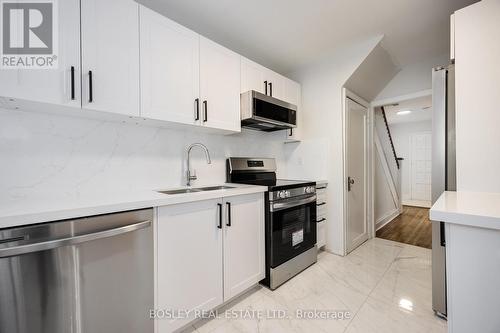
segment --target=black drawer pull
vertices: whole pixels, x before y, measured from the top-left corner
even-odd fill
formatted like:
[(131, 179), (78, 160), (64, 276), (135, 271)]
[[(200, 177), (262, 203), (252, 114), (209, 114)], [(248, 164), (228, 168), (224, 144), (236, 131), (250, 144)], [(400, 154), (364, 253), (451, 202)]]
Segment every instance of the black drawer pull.
[(317, 204), (317, 206), (321, 206), (326, 205), (326, 202), (322, 202), (322, 203)]
[(75, 67), (73, 66), (71, 66), (71, 100), (75, 100)]
[(217, 228), (222, 229), (222, 218), (223, 220), (222, 213), (223, 215), (222, 209), (223, 211), (222, 206), (222, 205), (223, 204), (219, 203), (217, 205), (219, 209), (219, 222), (217, 226)]
[(199, 114), (200, 116), (199, 109), (199, 98), (196, 98), (195, 101), (196, 106), (195, 121), (199, 120)]
[(320, 222), (326, 221), (326, 218), (323, 218), (318, 221), (316, 222), (318, 223), (322, 223)]

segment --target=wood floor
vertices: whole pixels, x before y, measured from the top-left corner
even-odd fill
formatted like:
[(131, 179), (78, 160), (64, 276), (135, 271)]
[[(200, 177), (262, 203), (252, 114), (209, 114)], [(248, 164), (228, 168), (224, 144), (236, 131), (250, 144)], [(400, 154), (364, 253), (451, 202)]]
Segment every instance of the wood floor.
[(432, 225), (429, 219), (429, 209), (409, 206), (403, 206), (403, 213), (397, 217), (392, 221), (377, 231), (376, 236), (380, 238), (431, 249), (432, 241)]

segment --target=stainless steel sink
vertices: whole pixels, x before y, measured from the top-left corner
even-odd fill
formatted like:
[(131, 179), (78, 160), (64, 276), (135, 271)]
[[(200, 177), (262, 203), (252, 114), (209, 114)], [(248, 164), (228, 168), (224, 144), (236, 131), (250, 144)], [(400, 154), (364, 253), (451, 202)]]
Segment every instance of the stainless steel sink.
[(203, 187), (197, 188), (197, 190), (204, 191), (209, 191), (218, 190), (229, 189), (236, 188), (233, 186), (228, 186), (222, 185), (224, 186), (215, 186)]
[(188, 188), (172, 190), (161, 191), (157, 191), (160, 193), (169, 195), (182, 194), (193, 193), (205, 191), (211, 191), (236, 188), (233, 186), (229, 186), (224, 185), (220, 186), (213, 186), (194, 188)]
[(184, 194), (191, 193), (199, 192), (202, 190), (191, 188), (188, 188), (184, 189), (171, 190), (163, 191), (157, 191), (160, 193), (170, 195), (180, 194)]

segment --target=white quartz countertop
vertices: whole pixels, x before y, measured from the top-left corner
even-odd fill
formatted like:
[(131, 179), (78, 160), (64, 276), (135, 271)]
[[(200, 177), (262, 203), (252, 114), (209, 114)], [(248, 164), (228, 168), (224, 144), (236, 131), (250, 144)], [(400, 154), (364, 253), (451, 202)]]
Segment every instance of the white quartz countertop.
[(432, 207), (430, 211), (430, 219), (434, 221), (439, 221), (484, 228), (495, 229), (500, 230), (500, 193), (458, 192), (453, 192), (447, 191), (442, 194)]
[[(26, 197), (0, 201), (0, 229), (10, 227), (68, 219), (146, 208), (163, 206), (175, 204), (248, 194), (265, 192), (269, 188), (262, 186), (235, 184), (223, 184), (235, 187), (230, 189), (197, 192), (191, 193), (170, 195), (159, 193), (155, 190), (108, 192), (100, 192), (59, 196), (49, 195), (26, 198)], [(171, 190), (169, 189), (157, 189), (161, 190)]]

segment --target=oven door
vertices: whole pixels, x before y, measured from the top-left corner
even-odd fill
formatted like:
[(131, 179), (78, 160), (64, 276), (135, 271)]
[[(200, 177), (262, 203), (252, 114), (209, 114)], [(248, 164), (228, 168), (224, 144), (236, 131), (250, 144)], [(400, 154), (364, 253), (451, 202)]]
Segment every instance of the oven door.
[(269, 226), (270, 236), (270, 267), (274, 268), (303, 252), (313, 247), (316, 243), (316, 194), (289, 199), (274, 201), (270, 201), (270, 222)]

